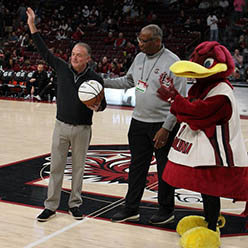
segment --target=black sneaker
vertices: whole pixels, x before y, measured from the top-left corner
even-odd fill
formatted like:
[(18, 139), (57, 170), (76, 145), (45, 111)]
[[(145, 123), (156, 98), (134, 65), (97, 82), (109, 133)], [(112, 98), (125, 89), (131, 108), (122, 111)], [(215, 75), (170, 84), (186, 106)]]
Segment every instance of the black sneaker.
[(135, 222), (139, 221), (140, 217), (139, 213), (137, 212), (139, 211), (128, 210), (130, 209), (124, 208), (122, 209), (118, 212), (112, 216), (111, 220), (114, 222), (119, 222), (130, 221)]
[(80, 209), (78, 208), (80, 207), (72, 207), (74, 208), (69, 208), (69, 212), (73, 217), (74, 219), (78, 220), (82, 220), (83, 219), (83, 215)]
[(38, 216), (37, 215), (37, 220), (40, 222), (45, 222), (54, 217), (55, 217), (56, 213), (55, 211), (52, 211), (48, 209), (44, 209), (42, 213)]
[(161, 213), (159, 210), (158, 213), (155, 214), (151, 217), (150, 222), (151, 224), (160, 225), (161, 225), (174, 222), (175, 217), (174, 212), (170, 213), (171, 214)]

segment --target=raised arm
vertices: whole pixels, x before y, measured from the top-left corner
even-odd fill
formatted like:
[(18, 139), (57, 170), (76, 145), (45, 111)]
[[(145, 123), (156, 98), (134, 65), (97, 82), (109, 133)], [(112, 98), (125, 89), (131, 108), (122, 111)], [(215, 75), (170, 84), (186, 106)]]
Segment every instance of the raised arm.
[(33, 34), (39, 31), (38, 30), (36, 27), (35, 22), (35, 14), (33, 10), (29, 7), (28, 6), (26, 13), (28, 17), (27, 22), (27, 23), (29, 27), (31, 34)]

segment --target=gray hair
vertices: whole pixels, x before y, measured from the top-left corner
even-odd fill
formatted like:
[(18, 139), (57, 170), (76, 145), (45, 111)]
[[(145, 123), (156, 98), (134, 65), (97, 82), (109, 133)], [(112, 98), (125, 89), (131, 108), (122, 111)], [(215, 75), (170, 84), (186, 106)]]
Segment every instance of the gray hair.
[(91, 56), (92, 52), (92, 50), (90, 46), (86, 43), (82, 42), (77, 42), (79, 43), (76, 43), (74, 47), (77, 45), (84, 47), (87, 51), (88, 55)]
[(163, 32), (162, 30), (158, 25), (154, 24), (150, 24), (141, 29), (143, 30), (147, 30), (147, 29), (151, 31), (152, 32), (152, 36), (153, 38), (157, 38), (161, 40), (163, 39)]

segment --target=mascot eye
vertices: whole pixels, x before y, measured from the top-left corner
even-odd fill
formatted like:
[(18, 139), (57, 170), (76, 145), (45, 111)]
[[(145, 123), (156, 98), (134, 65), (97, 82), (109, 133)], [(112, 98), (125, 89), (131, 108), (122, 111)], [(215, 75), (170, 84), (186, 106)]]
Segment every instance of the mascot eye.
[(214, 59), (212, 58), (207, 58), (204, 62), (203, 66), (207, 68), (209, 68), (213, 65), (214, 61)]

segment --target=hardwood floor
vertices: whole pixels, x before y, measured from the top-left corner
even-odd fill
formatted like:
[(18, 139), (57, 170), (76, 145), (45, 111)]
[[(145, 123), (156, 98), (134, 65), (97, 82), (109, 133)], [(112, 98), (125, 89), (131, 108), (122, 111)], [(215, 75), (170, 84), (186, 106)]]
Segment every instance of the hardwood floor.
[[(6, 248), (15, 248), (20, 247), (29, 248), (33, 247), (42, 248), (64, 248), (75, 247), (94, 248), (98, 247), (105, 248), (121, 248), (123, 247), (138, 248), (142, 247), (147, 248), (153, 247), (160, 248), (179, 248), (179, 237), (175, 232), (135, 225), (113, 223), (105, 219), (91, 217), (87, 217), (81, 221), (76, 221), (69, 215), (63, 211), (58, 212), (56, 217), (45, 223), (40, 223), (36, 221), (36, 217), (41, 211), (41, 207), (34, 207), (30, 205), (17, 204), (3, 200), (3, 195), (11, 192), (5, 192), (1, 189), (0, 200), (0, 246)], [(56, 104), (22, 101), (16, 101), (0, 100), (0, 113), (1, 117), (0, 128), (0, 169), (8, 164), (38, 156), (50, 153), (52, 131), (54, 127)], [(94, 114), (93, 134), (91, 145), (127, 144), (127, 134), (130, 120), (132, 114), (132, 110), (113, 108), (108, 108), (103, 112)], [(127, 184), (111, 184), (97, 183), (86, 179), (84, 185), (84, 191), (122, 197), (126, 194)], [(221, 238), (222, 248), (243, 248), (247, 247), (248, 238), (247, 234), (240, 236), (230, 236)], [(222, 210), (226, 212), (235, 213), (240, 213), (244, 207), (244, 203), (237, 203), (233, 204), (230, 200), (222, 199)], [(242, 128), (248, 151), (248, 118), (244, 117), (241, 121)], [(146, 191), (143, 199), (156, 201), (156, 192)], [(186, 207), (193, 207), (202, 208), (201, 204), (197, 203), (188, 203)], [(65, 180), (62, 188), (70, 188), (70, 182)], [(40, 184), (47, 185), (47, 178), (38, 182)], [(177, 205), (183, 204), (177, 201)]]

